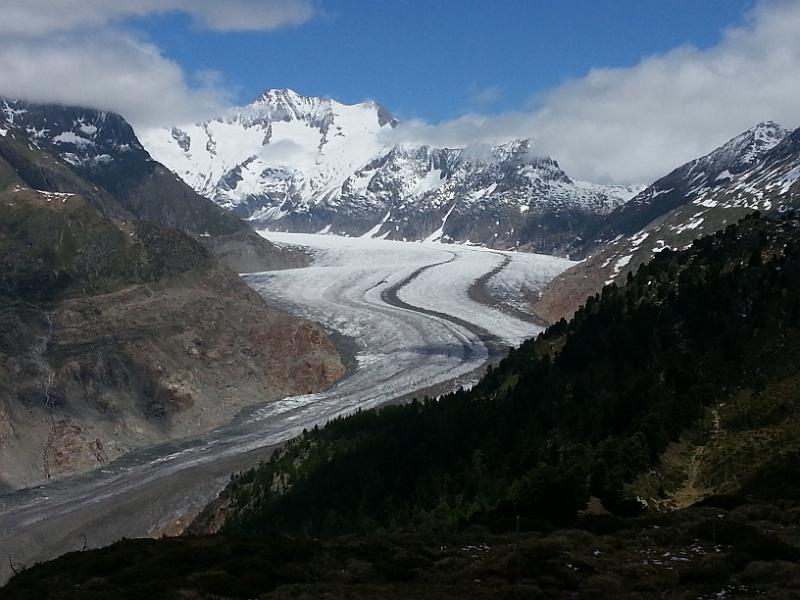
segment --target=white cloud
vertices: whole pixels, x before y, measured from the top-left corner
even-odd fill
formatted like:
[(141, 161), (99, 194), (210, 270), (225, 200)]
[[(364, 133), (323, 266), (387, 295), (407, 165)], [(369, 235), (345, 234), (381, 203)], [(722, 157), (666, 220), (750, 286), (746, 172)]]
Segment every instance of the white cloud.
[(481, 86), (473, 82), (469, 89), (470, 101), (474, 104), (485, 107), (496, 103), (502, 97), (502, 91), (500, 87), (496, 86)]
[(631, 68), (600, 68), (536, 97), (532, 110), (492, 115), (469, 114), (435, 126), (415, 120), (395, 129), (398, 139), (453, 146), (479, 142), (496, 143), (519, 137), (533, 137), (537, 152), (552, 154), (571, 176), (597, 181), (648, 182), (666, 173), (669, 169), (705, 153), (758, 122), (771, 119), (791, 128), (800, 125), (800, 0), (762, 0), (740, 26), (725, 31), (719, 43), (710, 49), (680, 47), (661, 55), (647, 57)]
[(227, 98), (213, 83), (192, 85), (183, 70), (178, 64), (163, 57), (158, 48), (119, 31), (79, 37), (65, 36), (43, 39), (8, 41), (0, 38), (0, 95), (38, 102), (86, 106), (120, 113), (137, 125), (156, 124), (198, 118), (216, 111), (227, 103)]
[(220, 31), (268, 30), (301, 24), (315, 16), (315, 0), (129, 0), (4, 0), (0, 22), (0, 95), (34, 101), (80, 105), (119, 112), (138, 126), (194, 120), (220, 111), (228, 102), (224, 82), (219, 73), (207, 71), (187, 74), (181, 66), (165, 57), (157, 46), (126, 31), (123, 22), (127, 18), (172, 12), (181, 12), (191, 16), (198, 27)]
[(48, 34), (99, 27), (128, 18), (173, 12), (180, 12), (191, 16), (199, 26), (217, 31), (240, 31), (271, 30), (281, 27), (299, 25), (311, 19), (316, 13), (314, 0), (4, 0), (0, 22), (0, 34), (40, 36)]

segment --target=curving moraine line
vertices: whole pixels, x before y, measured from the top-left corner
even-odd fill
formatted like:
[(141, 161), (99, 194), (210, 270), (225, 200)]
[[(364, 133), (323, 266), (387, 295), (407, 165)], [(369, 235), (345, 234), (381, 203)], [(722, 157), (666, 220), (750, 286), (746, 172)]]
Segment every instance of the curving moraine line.
[[(424, 266), (418, 269), (404, 279), (384, 290), (381, 294), (382, 300), (391, 306), (443, 319), (458, 325), (471, 332), (481, 341), (488, 350), (490, 360), (506, 354), (509, 348), (507, 344), (502, 343), (501, 339), (484, 328), (455, 316), (445, 313), (412, 305), (400, 299), (399, 294), (400, 290), (405, 287), (427, 270), (451, 263), (458, 259), (458, 255), (454, 252), (445, 251), (452, 256), (448, 260)], [(497, 268), (490, 272), (493, 276), (508, 264), (510, 260)], [(474, 348), (465, 346), (465, 351), (469, 356), (474, 352)]]
[(530, 323), (545, 329), (551, 325), (548, 322), (534, 314), (525, 312), (507, 303), (503, 302), (492, 295), (488, 287), (488, 283), (490, 279), (501, 272), (511, 263), (512, 259), (510, 256), (497, 252), (491, 253), (504, 258), (503, 262), (493, 269), (480, 277), (473, 282), (468, 289), (468, 297), (475, 302), (489, 306), (522, 321)]

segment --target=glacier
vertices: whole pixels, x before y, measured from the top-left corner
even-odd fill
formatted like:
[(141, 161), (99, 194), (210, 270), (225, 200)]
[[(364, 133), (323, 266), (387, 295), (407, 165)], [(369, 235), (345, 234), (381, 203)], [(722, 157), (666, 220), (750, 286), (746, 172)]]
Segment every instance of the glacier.
[[(473, 300), (469, 290), (478, 280), (488, 278), (486, 285), (510, 295), (519, 294), (519, 304), (558, 273), (575, 263), (563, 259), (438, 243), (414, 243), (328, 235), (261, 232), (275, 243), (306, 248), (315, 257), (311, 267), (242, 275), (272, 305), (311, 318), (352, 339), (356, 347), (356, 367), (328, 391), (286, 398), (247, 410), (229, 424), (205, 434), (131, 452), (103, 468), (29, 489), (0, 496), (0, 553), (12, 554), (19, 563), (32, 564), (82, 547), (95, 548), (123, 538), (156, 535), (165, 528), (201, 509), (223, 488), (231, 473), (248, 467), (269, 455), (271, 449), (308, 429), (354, 411), (422, 395), (434, 396), (459, 386), (472, 385), (489, 357), (498, 359), (507, 348), (540, 331), (540, 326)], [(6, 563), (0, 564), (0, 581), (11, 575)]]

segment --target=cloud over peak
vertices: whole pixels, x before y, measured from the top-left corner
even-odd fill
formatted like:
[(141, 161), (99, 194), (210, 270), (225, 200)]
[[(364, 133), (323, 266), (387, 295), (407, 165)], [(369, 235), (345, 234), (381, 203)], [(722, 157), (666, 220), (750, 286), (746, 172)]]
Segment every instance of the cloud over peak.
[[(800, 0), (759, 0), (739, 25), (723, 32), (718, 42), (708, 49), (685, 45), (661, 54), (644, 57), (633, 67), (617, 68), (600, 65), (582, 76), (535, 95), (530, 105), (509, 112), (488, 114), (502, 94), (499, 87), (473, 85), (468, 91), (472, 112), (436, 125), (413, 119), (386, 133), (386, 143), (424, 143), (436, 146), (466, 146), (503, 143), (513, 139), (532, 138), (536, 155), (551, 154), (573, 177), (598, 182), (647, 183), (685, 162), (710, 151), (753, 124), (770, 119), (790, 128), (800, 126)], [(221, 112), (229, 101), (223, 76), (213, 72), (187, 73), (183, 66), (169, 59), (151, 40), (141, 38), (126, 28), (127, 19), (176, 12), (190, 16), (197, 28), (218, 31), (266, 31), (300, 25), (319, 14), (317, 0), (5, 0), (0, 25), (0, 95), (40, 101), (84, 105), (122, 113), (137, 126), (162, 125), (196, 120)]]
[(479, 142), (498, 143), (514, 138), (527, 137), (534, 139), (537, 152), (553, 155), (568, 173), (579, 178), (602, 182), (642, 183), (652, 181), (670, 169), (710, 151), (753, 124), (772, 119), (788, 127), (800, 126), (800, 79), (797, 68), (800, 63), (800, 2), (796, 0), (762, 0), (740, 26), (724, 31), (718, 44), (705, 50), (686, 45), (663, 54), (646, 57), (630, 68), (597, 68), (578, 79), (567, 82), (536, 97), (530, 110), (491, 115), (471, 114), (435, 125), (413, 120), (394, 132), (403, 141), (453, 145)]
[(0, 96), (47, 102), (78, 105), (119, 112), (137, 125), (143, 126), (198, 119), (222, 110), (229, 101), (221, 76), (213, 72), (186, 73), (182, 66), (166, 57), (155, 44), (132, 33), (123, 26), (126, 19), (178, 12), (190, 16), (197, 27), (217, 31), (266, 31), (302, 24), (316, 15), (316, 0), (4, 0), (0, 22)]

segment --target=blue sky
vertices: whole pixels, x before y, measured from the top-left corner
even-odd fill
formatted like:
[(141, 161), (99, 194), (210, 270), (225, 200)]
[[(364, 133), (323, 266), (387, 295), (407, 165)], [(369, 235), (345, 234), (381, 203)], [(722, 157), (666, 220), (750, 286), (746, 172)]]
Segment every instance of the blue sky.
[(717, 43), (723, 29), (740, 22), (754, 0), (504, 0), (395, 0), (323, 0), (317, 3), (320, 14), (303, 25), (272, 31), (248, 32), (211, 32), (195, 27), (186, 15), (155, 16), (134, 22), (134, 26), (152, 39), (161, 49), (190, 72), (209, 70), (220, 72), (238, 102), (247, 102), (267, 87), (290, 87), (304, 94), (330, 96), (349, 103), (375, 98), (403, 118), (418, 117), (438, 122), (471, 110), (494, 112), (526, 108), (534, 94), (600, 66), (631, 66), (644, 57), (688, 43), (704, 49)]
[(3, 17), (0, 21), (0, 95), (37, 101), (88, 106), (121, 113), (138, 129), (184, 124), (222, 114), (231, 103), (244, 104), (268, 87), (289, 87), (305, 94), (332, 97), (347, 103), (376, 99), (402, 120), (393, 133), (397, 141), (451, 147), (503, 143), (512, 139), (531, 138), (536, 152), (555, 157), (571, 176), (597, 182), (646, 183), (676, 166), (704, 154), (757, 123), (770, 119), (790, 128), (800, 127), (800, 0), (157, 0), (3, 0)]

